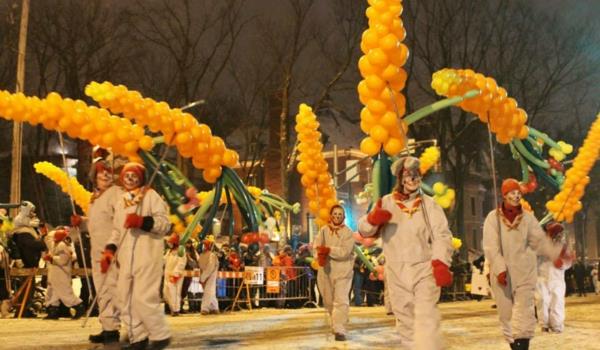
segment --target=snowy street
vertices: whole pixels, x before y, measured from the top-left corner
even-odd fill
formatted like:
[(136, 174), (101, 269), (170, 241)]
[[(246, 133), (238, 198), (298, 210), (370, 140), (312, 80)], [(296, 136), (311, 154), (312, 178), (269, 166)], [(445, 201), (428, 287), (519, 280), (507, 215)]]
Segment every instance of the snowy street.
[[(322, 309), (264, 309), (223, 314), (211, 316), (185, 315), (175, 318), (166, 316), (174, 334), (173, 349), (368, 349), (394, 349), (395, 340), (393, 316), (386, 316), (383, 307), (352, 307), (350, 314), (349, 339), (346, 343), (335, 342), (332, 335), (327, 334), (326, 320)], [(442, 314), (442, 327), (447, 349), (481, 350), (508, 349), (501, 336), (497, 320), (496, 310), (491, 308), (492, 302), (487, 300), (482, 302), (470, 301), (439, 304)], [(82, 321), (73, 321), (65, 319), (58, 321), (0, 319), (0, 347), (5, 350), (14, 349), (89, 349), (94, 347), (87, 342), (88, 335), (99, 330), (99, 325), (96, 318), (89, 320), (87, 328), (81, 328)], [(565, 332), (561, 334), (541, 333), (539, 327), (531, 344), (531, 349), (568, 349), (587, 350), (598, 349), (597, 339), (600, 332), (600, 296), (576, 297), (567, 297), (567, 314)], [(101, 349), (102, 345), (94, 348)]]

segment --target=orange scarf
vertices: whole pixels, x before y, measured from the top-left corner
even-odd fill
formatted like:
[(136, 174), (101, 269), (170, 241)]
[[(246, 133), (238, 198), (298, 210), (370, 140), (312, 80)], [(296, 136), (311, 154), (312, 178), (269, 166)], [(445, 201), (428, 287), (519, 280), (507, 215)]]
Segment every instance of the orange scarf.
[(330, 221), (328, 224), (328, 226), (330, 230), (330, 234), (335, 235), (338, 237), (339, 237), (339, 233), (338, 231), (344, 227), (346, 226), (344, 225), (346, 224), (342, 223), (338, 225), (332, 224), (334, 223)]
[(420, 210), (420, 207), (422, 200), (420, 196), (417, 196), (413, 203), (411, 208), (408, 207), (401, 202), (404, 201), (408, 199), (409, 197), (410, 196), (402, 193), (396, 192), (394, 194), (394, 200), (397, 205), (401, 210), (403, 212), (407, 214), (408, 214), (409, 218), (413, 216), (414, 214)]
[(126, 208), (136, 205), (141, 202), (144, 192), (141, 187), (128, 191), (123, 194), (124, 203)]

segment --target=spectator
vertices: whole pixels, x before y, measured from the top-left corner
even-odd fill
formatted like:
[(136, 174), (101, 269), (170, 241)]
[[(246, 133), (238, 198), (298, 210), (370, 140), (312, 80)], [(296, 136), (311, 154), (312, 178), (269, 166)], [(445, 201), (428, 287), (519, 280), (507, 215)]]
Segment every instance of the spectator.
[(186, 257), (178, 255), (179, 241), (179, 235), (174, 233), (168, 238), (167, 243), (170, 247), (165, 255), (165, 262), (163, 288), (163, 295), (169, 307), (172, 316), (179, 316), (181, 305), (181, 298), (183, 282), (183, 274), (185, 269)]
[(577, 288), (578, 296), (582, 296), (585, 297), (586, 295), (585, 286), (586, 268), (582, 258), (577, 259), (577, 263), (573, 266), (573, 270), (575, 278)]

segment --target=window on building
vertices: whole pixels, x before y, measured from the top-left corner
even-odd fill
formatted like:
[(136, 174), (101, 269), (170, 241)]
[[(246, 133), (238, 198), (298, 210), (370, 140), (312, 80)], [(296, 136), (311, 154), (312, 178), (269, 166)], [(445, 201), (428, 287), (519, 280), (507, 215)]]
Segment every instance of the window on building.
[(476, 207), (475, 209), (476, 202), (474, 197), (470, 197), (471, 207), (471, 212), (472, 216), (476, 216)]
[(472, 248), (474, 249), (478, 249), (477, 229), (473, 229), (472, 232)]

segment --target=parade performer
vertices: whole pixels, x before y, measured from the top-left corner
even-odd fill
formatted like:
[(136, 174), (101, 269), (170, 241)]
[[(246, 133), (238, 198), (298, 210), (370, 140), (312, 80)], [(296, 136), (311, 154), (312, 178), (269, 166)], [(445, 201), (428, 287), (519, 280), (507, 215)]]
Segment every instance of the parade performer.
[(330, 210), (330, 218), (329, 223), (321, 228), (313, 243), (320, 268), (317, 277), (317, 284), (323, 300), (323, 305), (331, 319), (332, 330), (336, 341), (346, 341), (346, 326), (348, 322), (349, 308), (349, 294), (352, 283), (354, 260), (353, 250), (354, 244), (353, 232), (344, 224), (345, 216), (344, 209), (339, 205), (334, 205)]
[(452, 282), (452, 275), (449, 270), (453, 251), (452, 238), (443, 209), (430, 197), (420, 193), (421, 178), (419, 159), (412, 157), (403, 157), (393, 163), (391, 169), (397, 179), (396, 186), (391, 194), (386, 195), (378, 201), (370, 213), (359, 220), (359, 232), (364, 236), (372, 236), (379, 232), (383, 241), (383, 253), (386, 257), (385, 278), (388, 287), (392, 309), (397, 321), (396, 326), (403, 346), (420, 350), (434, 350), (442, 348), (440, 329), (440, 315), (436, 305), (439, 299), (441, 286), (449, 286)]
[[(113, 169), (109, 161), (102, 157), (96, 157), (92, 165), (89, 177), (94, 189), (88, 212), (87, 218), (74, 215), (71, 219), (71, 226), (80, 226), (83, 230), (87, 230), (90, 236), (92, 276), (97, 297), (99, 321), (103, 330), (98, 334), (89, 335), (89, 340), (93, 343), (107, 343), (119, 342), (120, 316), (117, 291), (118, 267), (114, 264), (103, 274), (101, 270), (101, 259), (103, 255), (103, 251), (112, 233), (113, 214), (117, 203), (124, 193), (120, 186), (113, 185)], [(98, 152), (103, 153), (101, 148)]]
[(160, 303), (159, 289), (162, 275), (164, 242), (163, 238), (170, 230), (170, 224), (167, 213), (167, 203), (152, 189), (144, 186), (145, 176), (145, 167), (138, 163), (126, 163), (120, 174), (120, 181), (124, 188), (124, 193), (115, 205), (112, 234), (105, 248), (101, 262), (102, 271), (106, 272), (114, 258), (119, 265), (118, 288), (119, 301), (121, 309), (121, 319), (128, 330), (131, 349), (163, 349), (169, 345), (171, 334), (166, 322)]
[(202, 285), (204, 290), (201, 303), (201, 315), (214, 314), (219, 314), (219, 307), (216, 295), (216, 283), (218, 272), (219, 264), (217, 255), (213, 252), (214, 240), (214, 236), (210, 235), (202, 241), (203, 248), (198, 260), (198, 264), (201, 271), (200, 282)]
[[(538, 271), (537, 289), (540, 299), (540, 306), (538, 315), (541, 314), (539, 318), (543, 332), (549, 332), (560, 333), (564, 330), (565, 308), (565, 291), (566, 287), (565, 278), (565, 271), (571, 267), (573, 263), (569, 260), (565, 261), (559, 258), (554, 261), (542, 256), (538, 258)], [(546, 232), (557, 232), (562, 231), (562, 225), (555, 223), (546, 224)]]
[(186, 263), (186, 256), (178, 256), (179, 240), (179, 235), (175, 232), (168, 238), (167, 243), (169, 248), (165, 256), (165, 263), (163, 287), (163, 295), (170, 309), (172, 316), (179, 316), (181, 304), (181, 292), (183, 281), (183, 275)]
[(59, 308), (61, 300), (65, 306), (74, 308), (76, 312), (72, 319), (79, 319), (85, 312), (84, 304), (81, 299), (74, 294), (72, 287), (72, 262), (77, 259), (75, 252), (71, 244), (67, 243), (65, 239), (68, 235), (67, 230), (63, 228), (53, 231), (53, 246), (47, 254), (42, 258), (47, 262), (48, 274), (48, 285), (45, 304), (48, 314), (44, 319), (59, 319)]
[(491, 211), (485, 219), (483, 230), (483, 247), (485, 255), (490, 263), (490, 279), (504, 336), (512, 349), (521, 350), (528, 349), (530, 340), (533, 336), (536, 322), (534, 313), (535, 293), (537, 278), (537, 255), (546, 256), (552, 261), (560, 257), (568, 261), (568, 255), (562, 244), (554, 243), (552, 239), (559, 234), (558, 230), (548, 232), (550, 237), (546, 236), (533, 214), (522, 210), (520, 203), (522, 195), (520, 184), (517, 180), (509, 178), (503, 181), (501, 189), (503, 200), (499, 209)]

